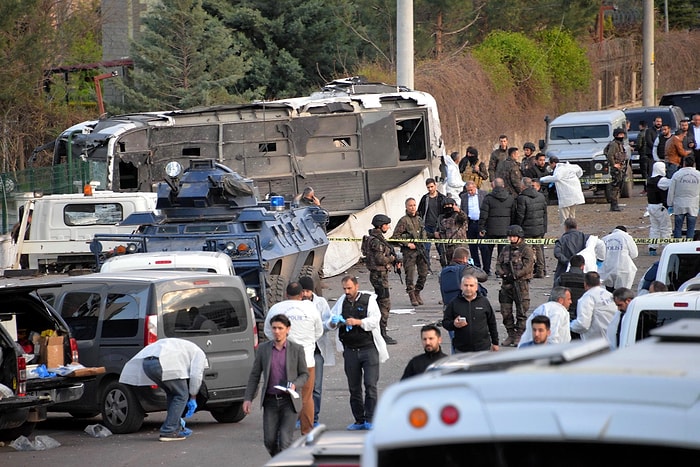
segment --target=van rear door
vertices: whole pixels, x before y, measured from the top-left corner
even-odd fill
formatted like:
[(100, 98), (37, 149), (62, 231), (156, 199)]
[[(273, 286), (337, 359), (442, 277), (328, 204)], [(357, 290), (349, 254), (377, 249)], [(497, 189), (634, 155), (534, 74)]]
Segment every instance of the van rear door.
[(243, 400), (243, 396), (254, 358), (256, 329), (249, 302), (245, 292), (245, 286), (239, 277), (216, 276), (167, 281), (158, 284), (156, 294), (161, 307), (162, 324), (158, 324), (163, 337), (183, 338), (194, 342), (206, 352), (209, 363), (209, 369), (205, 371), (204, 379), (209, 393), (208, 408)]

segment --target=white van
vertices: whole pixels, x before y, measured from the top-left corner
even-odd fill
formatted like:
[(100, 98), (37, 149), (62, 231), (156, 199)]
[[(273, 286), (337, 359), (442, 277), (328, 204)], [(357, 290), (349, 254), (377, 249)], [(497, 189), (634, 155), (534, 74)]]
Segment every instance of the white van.
[(222, 252), (187, 251), (171, 252), (138, 253), (115, 256), (105, 261), (100, 268), (101, 273), (141, 270), (173, 270), (195, 272), (207, 272), (226, 275), (235, 275), (233, 264), (230, 257)]
[[(512, 352), (491, 352), (476, 365), (432, 371), (391, 385), (381, 395), (375, 412), (373, 429), (367, 432), (361, 460), (362, 467), (395, 467), (411, 465), (452, 466), (506, 466), (511, 467), (580, 465), (606, 467), (622, 464), (636, 466), (667, 465), (694, 465), (700, 455), (700, 368), (696, 360), (700, 352), (700, 320), (683, 320), (652, 331), (652, 337), (630, 348), (610, 352), (604, 339), (555, 345), (536, 346)], [(434, 365), (439, 366), (461, 356), (455, 354)]]

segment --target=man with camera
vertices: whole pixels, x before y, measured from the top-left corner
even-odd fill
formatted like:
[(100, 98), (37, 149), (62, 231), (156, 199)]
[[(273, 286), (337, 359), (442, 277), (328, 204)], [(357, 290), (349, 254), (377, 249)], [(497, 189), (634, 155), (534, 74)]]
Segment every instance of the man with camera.
[(456, 353), (473, 352), (488, 350), (498, 351), (498, 332), (495, 314), (487, 298), (477, 294), (478, 286), (478, 281), (476, 277), (468, 275), (461, 279), (461, 294), (448, 304), (443, 315), (442, 326), (449, 331), (454, 331), (453, 345)]

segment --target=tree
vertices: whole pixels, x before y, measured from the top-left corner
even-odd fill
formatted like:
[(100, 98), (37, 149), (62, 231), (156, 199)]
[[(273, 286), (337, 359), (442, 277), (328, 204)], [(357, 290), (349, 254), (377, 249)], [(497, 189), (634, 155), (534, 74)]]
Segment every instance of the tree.
[(0, 127), (2, 131), (0, 138), (1, 172), (19, 170), (25, 167), (26, 157), (35, 148), (54, 136), (55, 132), (68, 126), (80, 111), (70, 111), (66, 106), (65, 91), (56, 94), (47, 92), (52, 76), (46, 74), (46, 70), (71, 60), (75, 51), (91, 49), (95, 42), (99, 43), (99, 22), (93, 22), (91, 27), (83, 26), (80, 34), (74, 33), (73, 25), (88, 23), (84, 20), (94, 12), (92, 3), (84, 2), (83, 8), (76, 9), (70, 0), (5, 0), (0, 3), (0, 61), (3, 65), (0, 69)]
[(220, 20), (212, 16), (203, 9), (201, 0), (163, 0), (142, 20), (145, 30), (140, 39), (132, 44), (135, 69), (125, 91), (128, 106), (135, 110), (174, 109), (190, 108), (195, 106), (230, 103), (241, 100), (236, 87), (249, 69), (249, 60), (242, 52), (243, 39), (225, 27)]
[(247, 0), (228, 2), (221, 0), (212, 0), (207, 6), (231, 29), (238, 32), (247, 38), (253, 63), (250, 71), (241, 82), (241, 88), (265, 92), (263, 98), (281, 98), (305, 94), (339, 75), (348, 75), (357, 62), (357, 50), (360, 40), (350, 27), (353, 8), (347, 0), (279, 0), (274, 2), (262, 0)]

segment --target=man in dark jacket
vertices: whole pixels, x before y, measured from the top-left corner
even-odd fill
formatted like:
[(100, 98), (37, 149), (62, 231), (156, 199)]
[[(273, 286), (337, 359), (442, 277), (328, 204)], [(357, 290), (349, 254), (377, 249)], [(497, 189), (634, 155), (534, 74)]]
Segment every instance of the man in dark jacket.
[(498, 169), (496, 172), (496, 177), (504, 180), (505, 188), (510, 192), (513, 197), (515, 197), (521, 192), (521, 180), (523, 175), (521, 170), (520, 155), (518, 147), (512, 147), (508, 149), (508, 156), (505, 161), (499, 164)]
[[(534, 164), (527, 170), (523, 174), (524, 176), (537, 181), (541, 178), (549, 175), (548, 168), (546, 161), (546, 154), (539, 152), (534, 157)], [(548, 184), (542, 184), (539, 190), (539, 192), (543, 194), (546, 200), (550, 199), (549, 198), (549, 191)]]
[[(494, 189), (485, 197), (480, 209), (479, 226), (480, 237), (488, 239), (505, 239), (508, 226), (512, 224), (515, 203), (514, 199), (505, 188), (503, 180), (499, 178), (495, 178), (492, 183)], [(490, 274), (491, 268), (491, 262), (494, 244), (492, 244), (482, 251), (482, 268), (488, 274)], [(500, 253), (504, 245), (498, 244), (498, 252)]]
[[(441, 270), (439, 281), (442, 301), (445, 307), (461, 293), (461, 279), (467, 275), (475, 277), (479, 283), (487, 282), (488, 278), (487, 274), (481, 269), (473, 265), (469, 264), (469, 250), (464, 247), (457, 247), (454, 252), (451, 263)], [(480, 283), (479, 288), (482, 292), (481, 295), (487, 296), (487, 291)]]
[(442, 324), (449, 331), (454, 331), (454, 337), (453, 344), (457, 352), (472, 352), (488, 350), (498, 351), (498, 332), (495, 314), (487, 298), (477, 295), (478, 281), (474, 276), (467, 276), (462, 279), (461, 289), (462, 293), (449, 304), (444, 312)]
[[(445, 196), (437, 190), (437, 185), (435, 179), (429, 177), (425, 182), (428, 192), (422, 196), (418, 206), (418, 214), (424, 223), (424, 228), (427, 238), (434, 238), (434, 234), (437, 228), (437, 220), (442, 211), (442, 208)], [(430, 259), (430, 253), (431, 243), (425, 242), (425, 254), (427, 259)], [(442, 244), (437, 244), (436, 247), (439, 253), (443, 251)], [(428, 265), (430, 271), (430, 263)]]
[[(532, 180), (525, 176), (522, 180), (522, 190), (516, 201), (514, 223), (522, 227), (526, 237), (530, 239), (542, 239), (547, 231), (547, 202), (544, 196), (534, 188)], [(535, 255), (534, 278), (544, 278), (546, 274), (545, 262), (543, 244), (540, 243), (532, 245)]]
[[(578, 254), (570, 257), (570, 267), (568, 271), (562, 273), (554, 284), (554, 288), (559, 287), (565, 287), (569, 289), (571, 297), (571, 304), (568, 309), (571, 320), (575, 320), (577, 315), (577, 307), (578, 301), (585, 292), (584, 283), (584, 276), (585, 258)], [(571, 332), (571, 339), (581, 339), (577, 333)]]
[(423, 354), (413, 357), (406, 366), (403, 374), (401, 380), (423, 373), (429, 365), (447, 356), (441, 349), (441, 345), (442, 341), (440, 329), (432, 323), (421, 327), (421, 339), (424, 350)]
[(571, 218), (567, 218), (564, 223), (565, 231), (560, 238), (556, 240), (554, 250), (554, 255), (558, 262), (554, 276), (554, 282), (556, 285), (561, 274), (567, 270), (571, 257), (579, 253), (585, 248), (589, 235), (583, 233), (577, 230), (577, 223), (575, 219)]
[(496, 173), (499, 165), (507, 158), (508, 154), (507, 152), (508, 148), (508, 137), (505, 135), (499, 135), (499, 144), (497, 148), (491, 153), (489, 160), (488, 168), (488, 172), (489, 180), (493, 181), (496, 177)]

